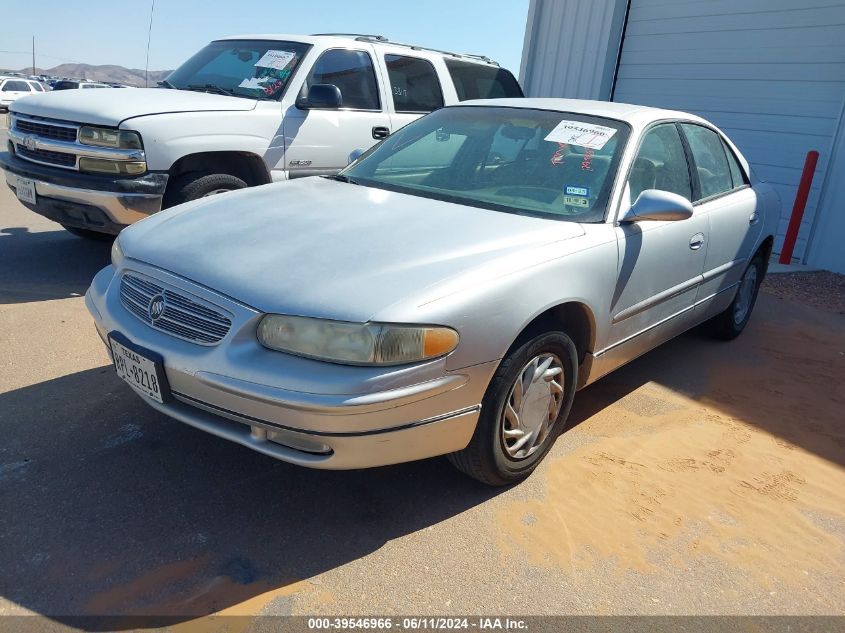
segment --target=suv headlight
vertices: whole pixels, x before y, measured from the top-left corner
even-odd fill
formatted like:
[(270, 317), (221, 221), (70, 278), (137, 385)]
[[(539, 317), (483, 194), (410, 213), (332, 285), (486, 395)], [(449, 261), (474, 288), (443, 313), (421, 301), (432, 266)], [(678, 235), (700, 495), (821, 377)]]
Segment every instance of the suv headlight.
[(93, 126), (85, 126), (79, 129), (78, 139), (80, 143), (88, 145), (121, 149), (143, 149), (141, 138), (137, 132), (131, 131), (92, 127)]
[(409, 363), (435, 358), (447, 354), (455, 349), (459, 340), (458, 332), (448, 327), (400, 325), (376, 323), (353, 323), (314, 318), (270, 314), (262, 318), (257, 330), (257, 337), (261, 344), (272, 349), (297, 355), (341, 364), (362, 365), (391, 365)]

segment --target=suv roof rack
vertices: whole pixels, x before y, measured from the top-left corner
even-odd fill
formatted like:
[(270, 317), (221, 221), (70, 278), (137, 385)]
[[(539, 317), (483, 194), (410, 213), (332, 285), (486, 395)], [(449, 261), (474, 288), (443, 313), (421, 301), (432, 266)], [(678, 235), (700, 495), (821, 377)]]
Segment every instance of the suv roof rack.
[(316, 33), (312, 36), (325, 36), (348, 37), (353, 38), (357, 41), (361, 41), (383, 43), (388, 43), (394, 46), (408, 48), (413, 50), (433, 52), (451, 56), (457, 58), (469, 58), (478, 60), (499, 67), (498, 63), (486, 56), (466, 53), (458, 53), (421, 46), (395, 42), (382, 35), (375, 35), (351, 33)]

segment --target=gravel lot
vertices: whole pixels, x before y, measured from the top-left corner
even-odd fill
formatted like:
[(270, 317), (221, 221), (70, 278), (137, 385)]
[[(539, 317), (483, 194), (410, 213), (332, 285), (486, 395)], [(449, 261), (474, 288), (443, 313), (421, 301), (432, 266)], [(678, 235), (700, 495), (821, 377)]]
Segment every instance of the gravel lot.
[[(94, 271), (108, 262), (108, 245), (86, 243), (22, 208), (4, 186), (0, 192), (0, 423), (0, 615), (41, 614), (71, 625), (69, 616), (83, 614), (172, 614), (187, 622), (207, 613), (266, 614), (845, 614), (845, 427), (845, 322), (840, 305), (824, 311), (799, 291), (806, 283), (798, 278), (769, 281), (746, 334), (725, 345), (691, 332), (640, 359), (577, 395), (572, 429), (559, 439), (546, 463), (524, 485), (502, 490), (487, 489), (457, 474), (442, 459), (359, 472), (315, 472), (277, 462), (153, 413), (114, 375), (81, 298)], [(799, 285), (787, 300), (783, 286)]]

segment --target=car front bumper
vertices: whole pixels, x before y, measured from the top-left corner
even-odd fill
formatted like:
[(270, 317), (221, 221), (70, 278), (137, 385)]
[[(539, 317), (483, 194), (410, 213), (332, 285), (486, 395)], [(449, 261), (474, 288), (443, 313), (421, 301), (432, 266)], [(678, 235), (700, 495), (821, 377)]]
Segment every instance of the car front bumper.
[(496, 367), (495, 362), (447, 372), (444, 359), (403, 367), (351, 367), (315, 361), (267, 350), (258, 343), (254, 333), (262, 313), (178, 277), (130, 260), (127, 267), (155, 278), (158, 283), (226, 309), (234, 317), (230, 332), (216, 345), (199, 345), (157, 330), (130, 313), (121, 302), (119, 286), (122, 273), (109, 266), (97, 275), (85, 296), (87, 306), (108, 349), (107, 334), (117, 331), (134, 344), (161, 355), (172, 398), (163, 405), (138, 392), (144, 401), (158, 411), (190, 425), (278, 459), (303, 466), (326, 469), (353, 469), (395, 464), (459, 451), (469, 443), (478, 421), (483, 394)]
[(41, 165), (24, 160), (9, 152), (0, 152), (0, 167), (5, 171), (6, 183), (13, 191), (17, 191), (18, 179), (27, 179), (35, 182), (36, 204), (21, 202), (30, 210), (64, 225), (117, 235), (124, 227), (161, 210), (163, 197), (168, 179), (167, 173), (151, 172), (136, 178), (116, 178), (83, 174), (79, 172)]

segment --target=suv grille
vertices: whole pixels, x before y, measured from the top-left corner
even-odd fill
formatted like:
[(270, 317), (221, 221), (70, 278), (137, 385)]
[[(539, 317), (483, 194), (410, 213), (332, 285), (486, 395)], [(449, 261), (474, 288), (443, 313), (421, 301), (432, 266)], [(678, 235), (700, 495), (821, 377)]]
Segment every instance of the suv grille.
[(25, 158), (35, 161), (72, 168), (76, 166), (76, 156), (73, 154), (40, 149), (31, 150), (26, 148), (19, 144), (15, 145), (15, 153)]
[[(125, 308), (138, 318), (152, 327), (188, 341), (204, 344), (216, 344), (227, 334), (231, 326), (231, 320), (222, 313), (196, 302), (181, 294), (165, 288), (140, 277), (127, 273), (121, 278), (120, 293), (121, 301)], [(161, 296), (164, 300), (164, 310), (155, 320), (150, 316), (152, 300)]]
[(16, 118), (15, 121), (15, 129), (23, 133), (29, 134), (33, 134), (40, 137), (70, 142), (75, 142), (77, 137), (77, 128), (52, 125), (50, 124)]

